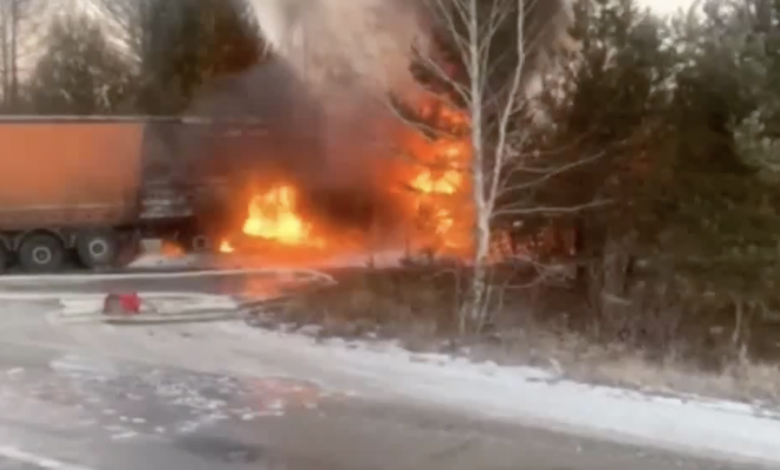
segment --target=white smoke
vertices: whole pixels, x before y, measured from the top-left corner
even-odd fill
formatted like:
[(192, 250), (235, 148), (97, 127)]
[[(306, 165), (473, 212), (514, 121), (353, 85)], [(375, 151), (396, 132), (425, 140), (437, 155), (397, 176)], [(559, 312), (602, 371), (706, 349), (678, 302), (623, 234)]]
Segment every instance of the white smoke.
[(312, 88), (330, 92), (341, 83), (348, 82), (348, 87), (354, 91), (356, 86), (366, 89), (387, 88), (394, 89), (411, 87), (413, 83), (409, 70), (413, 46), (421, 46), (424, 35), (416, 12), (414, 0), (251, 0), (257, 15), (257, 20), (267, 41), (276, 54), (284, 58)]
[(421, 88), (410, 72), (414, 50), (422, 47), (424, 34), (418, 14), (419, 0), (251, 0), (262, 32), (273, 53), (305, 88), (307, 97), (321, 106), (324, 117), (318, 127), (322, 149), (318, 159), (329, 171), (320, 171), (318, 178), (328, 181), (326, 185), (344, 187), (367, 184), (376, 176), (376, 161), (389, 158), (397, 153), (397, 134), (410, 132), (410, 128), (394, 115), (388, 99), (388, 92), (411, 101)]
[(347, 227), (366, 232), (371, 227), (382, 227), (381, 233), (386, 237), (405, 222), (395, 196), (398, 186), (388, 182), (388, 162), (399, 160), (398, 135), (416, 131), (395, 115), (387, 95), (389, 91), (411, 100), (419, 87), (410, 70), (414, 48), (421, 46), (421, 30), (416, 12), (420, 0), (250, 0), (255, 11), (257, 22), (272, 55), (244, 73), (218, 79), (200, 95), (192, 107), (191, 114), (211, 116), (250, 116), (263, 123), (263, 132), (239, 134), (245, 137), (219, 140), (212, 146), (209, 134), (196, 129), (193, 137), (181, 139), (189, 145), (184, 153), (200, 159), (192, 168), (235, 174), (238, 181), (251, 180), (248, 184), (280, 178), (299, 187), (301, 210), (314, 219), (338, 227)]

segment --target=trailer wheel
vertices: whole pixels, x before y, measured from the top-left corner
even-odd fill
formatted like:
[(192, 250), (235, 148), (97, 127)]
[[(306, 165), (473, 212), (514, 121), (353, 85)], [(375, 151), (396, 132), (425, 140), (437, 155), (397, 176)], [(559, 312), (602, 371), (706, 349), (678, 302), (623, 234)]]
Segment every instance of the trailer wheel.
[(33, 234), (24, 239), (19, 249), (19, 263), (24, 270), (32, 272), (50, 272), (59, 270), (65, 262), (65, 249), (61, 241), (53, 235), (42, 233), (37, 234)]
[(193, 253), (205, 253), (209, 252), (213, 250), (213, 243), (209, 237), (203, 234), (196, 233), (185, 237), (185, 251)]
[(91, 269), (112, 267), (116, 264), (119, 253), (119, 241), (118, 236), (114, 231), (108, 230), (96, 230), (94, 231), (87, 231), (79, 235), (76, 245), (76, 249), (80, 260), (82, 264)]

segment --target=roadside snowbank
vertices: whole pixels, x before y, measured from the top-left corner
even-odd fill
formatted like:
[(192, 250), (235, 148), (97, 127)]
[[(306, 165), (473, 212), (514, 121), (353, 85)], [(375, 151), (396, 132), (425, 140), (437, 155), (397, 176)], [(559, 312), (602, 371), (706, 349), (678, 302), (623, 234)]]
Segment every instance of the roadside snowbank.
[(719, 457), (780, 465), (780, 414), (760, 413), (749, 404), (696, 398), (684, 399), (653, 396), (632, 391), (572, 382), (540, 369), (521, 367), (505, 367), (490, 363), (476, 364), (463, 359), (437, 354), (414, 354), (395, 346), (338, 341), (319, 344), (313, 339), (302, 335), (277, 333), (229, 323), (222, 326), (225, 332), (245, 338), (246, 342), (256, 345), (257, 355), (284, 354), (292, 364), (316, 363), (322, 380), (327, 384), (330, 377), (351, 378), (350, 387), (367, 396), (383, 394), (383, 398), (401, 399), (502, 420), (531, 424), (540, 427), (598, 436), (625, 442), (646, 444), (708, 457)]
[(180, 269), (196, 267), (202, 264), (202, 259), (194, 255), (172, 256), (168, 256), (160, 254), (147, 254), (141, 256), (128, 264), (128, 268), (141, 269), (163, 268), (174, 269)]
[[(139, 257), (127, 266), (132, 269), (231, 269), (252, 268), (275, 269), (295, 269), (301, 267), (294, 264), (287, 266), (276, 263), (258, 254), (209, 254), (168, 256), (157, 253), (148, 253)], [(403, 252), (398, 250), (389, 250), (371, 254), (365, 253), (356, 253), (349, 255), (339, 255), (307, 263), (307, 268), (316, 269), (332, 269), (370, 266), (388, 268), (400, 266)]]

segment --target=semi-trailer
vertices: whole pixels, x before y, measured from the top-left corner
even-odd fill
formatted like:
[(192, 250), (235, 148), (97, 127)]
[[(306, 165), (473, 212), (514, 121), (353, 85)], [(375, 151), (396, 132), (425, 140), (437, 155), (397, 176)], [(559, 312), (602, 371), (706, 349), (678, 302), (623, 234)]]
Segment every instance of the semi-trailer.
[(207, 200), (219, 193), (218, 187), (225, 183), (216, 178), (199, 177), (198, 181), (188, 180), (181, 164), (186, 159), (179, 154), (181, 129), (189, 124), (181, 119), (159, 119), (139, 117), (96, 118), (82, 117), (14, 117), (0, 119), (0, 272), (15, 266), (29, 272), (55, 272), (74, 263), (91, 269), (111, 268), (130, 258), (143, 238), (175, 239), (187, 250), (208, 250), (212, 244), (208, 232), (199, 228), (198, 208), (208, 208), (214, 214), (216, 205)]

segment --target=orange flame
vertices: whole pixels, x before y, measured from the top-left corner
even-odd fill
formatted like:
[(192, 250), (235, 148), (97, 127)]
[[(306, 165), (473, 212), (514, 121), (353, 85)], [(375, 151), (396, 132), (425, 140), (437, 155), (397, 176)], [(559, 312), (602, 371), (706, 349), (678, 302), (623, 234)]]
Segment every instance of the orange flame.
[[(465, 253), (469, 245), (468, 221), (471, 216), (460, 195), (467, 189), (468, 179), (464, 169), (471, 157), (468, 141), (448, 139), (429, 141), (412, 131), (403, 138), (408, 149), (422, 165), (410, 165), (399, 162), (396, 175), (411, 189), (411, 200), (400, 198), (399, 204), (408, 205), (409, 216), (416, 220), (418, 241), (428, 248), (432, 247)], [(291, 247), (325, 248), (325, 239), (314, 236), (314, 223), (302, 216), (296, 203), (298, 198), (297, 188), (289, 184), (278, 184), (252, 196), (242, 230), (245, 235), (261, 238)], [(454, 130), (459, 129), (468, 122), (465, 116), (457, 111), (431, 107), (421, 110), (421, 114), (437, 112), (439, 119)], [(318, 226), (316, 232), (320, 235), (327, 234), (327, 246), (344, 248), (350, 243), (343, 239), (345, 234), (335, 235), (333, 231)], [(236, 251), (229, 241), (222, 241), (220, 252), (229, 253)]]
[(415, 189), (426, 194), (455, 194), (461, 186), (462, 182), (462, 175), (454, 170), (445, 171), (443, 175), (436, 177), (432, 171), (426, 170), (421, 173), (412, 181), (411, 186)]
[(296, 211), (297, 192), (293, 186), (284, 184), (272, 188), (266, 192), (253, 197), (248, 207), (248, 216), (243, 225), (243, 233), (250, 236), (271, 240), (286, 245), (321, 244), (321, 240), (312, 237), (312, 226), (304, 220)]

